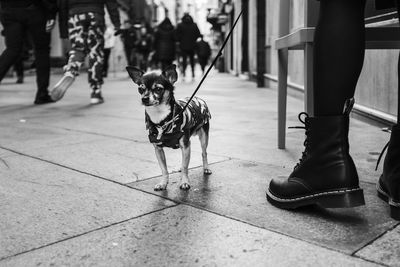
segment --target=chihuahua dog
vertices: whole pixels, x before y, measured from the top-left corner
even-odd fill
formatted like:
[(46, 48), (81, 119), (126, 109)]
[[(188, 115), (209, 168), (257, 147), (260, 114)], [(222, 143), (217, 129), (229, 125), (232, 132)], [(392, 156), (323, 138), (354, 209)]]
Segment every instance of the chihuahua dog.
[[(154, 146), (156, 156), (162, 172), (162, 179), (154, 188), (155, 191), (165, 190), (168, 184), (169, 178), (165, 155), (163, 148), (168, 147), (175, 149), (180, 148), (182, 152), (181, 180), (179, 185), (181, 190), (190, 190), (190, 184), (188, 174), (188, 168), (191, 150), (190, 143), (190, 137), (198, 134), (201, 145), (202, 151), (203, 168), (204, 174), (209, 175), (211, 171), (208, 166), (207, 154), (207, 150), (209, 135), (209, 121), (211, 117), (209, 110), (206, 104), (202, 99), (195, 97), (188, 103), (189, 98), (182, 100), (175, 100), (174, 95), (174, 84), (177, 80), (178, 76), (175, 65), (171, 65), (161, 72), (151, 72), (145, 73), (141, 70), (135, 67), (128, 66), (126, 68), (132, 80), (138, 87), (139, 94), (141, 95), (141, 101), (145, 108), (145, 113), (146, 127), (149, 132), (149, 140)], [(182, 113), (182, 110), (187, 104), (187, 107)]]

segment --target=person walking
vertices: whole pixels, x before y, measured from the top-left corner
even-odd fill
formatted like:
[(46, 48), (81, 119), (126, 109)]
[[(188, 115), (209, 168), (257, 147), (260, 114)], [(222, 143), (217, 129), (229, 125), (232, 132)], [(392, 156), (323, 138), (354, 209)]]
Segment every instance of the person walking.
[[(303, 122), (306, 133), (305, 148), (301, 158), (288, 178), (284, 180), (274, 178), (270, 183), (267, 192), (267, 198), (271, 203), (279, 208), (292, 209), (307, 205), (316, 204), (326, 208), (342, 208), (359, 206), (365, 204), (363, 191), (359, 186), (359, 179), (355, 165), (349, 153), (349, 114), (352, 108), (356, 86), (363, 65), (365, 44), (365, 31), (364, 18), (365, 0), (321, 0), (320, 9), (320, 16), (314, 38), (314, 85), (315, 89), (314, 108), (315, 115), (311, 117), (304, 113), (299, 114), (299, 119)], [(377, 185), (378, 196), (389, 204), (391, 217), (400, 221), (400, 104), (398, 105), (397, 124), (393, 125), (382, 172)], [(389, 4), (396, 1), (377, 0), (377, 4)], [(399, 14), (399, 0), (396, 0)]]
[(195, 50), (199, 63), (201, 67), (202, 72), (204, 75), (206, 65), (208, 64), (208, 61), (211, 55), (211, 50), (210, 46), (208, 42), (204, 41), (203, 36), (204, 35), (200, 35), (200, 39), (196, 44)]
[(155, 52), (157, 59), (161, 64), (161, 69), (165, 69), (167, 66), (171, 65), (175, 58), (175, 29), (171, 22), (169, 18), (165, 18), (158, 26), (154, 36), (154, 46)]
[(0, 56), (0, 83), (11, 66), (20, 60), (23, 49), (25, 37), (28, 33), (31, 35), (34, 47), (35, 55), (36, 76), (37, 92), (35, 97), (34, 104), (45, 104), (53, 102), (49, 95), (48, 89), (50, 74), (50, 32), (53, 28), (55, 24), (55, 18), (57, 9), (56, 0), (0, 0), (0, 19), (4, 29), (6, 48)]
[(104, 101), (101, 91), (101, 87), (103, 83), (103, 75), (104, 53), (105, 9), (106, 7), (114, 27), (116, 35), (120, 34), (120, 17), (116, 0), (59, 0), (60, 24), (60, 32), (61, 38), (69, 38), (71, 45), (68, 62), (64, 67), (64, 74), (61, 80), (56, 84), (51, 92), (51, 98), (55, 101), (60, 100), (79, 74), (80, 67), (83, 63), (86, 56), (89, 55), (88, 80), (91, 89), (90, 104), (102, 104)]
[(178, 43), (179, 43), (180, 53), (182, 57), (182, 69), (183, 73), (182, 74), (184, 78), (187, 66), (187, 59), (189, 58), (192, 71), (192, 78), (196, 77), (195, 76), (195, 63), (194, 59), (196, 42), (200, 35), (200, 31), (196, 23), (194, 22), (192, 17), (187, 13), (182, 17), (182, 22), (179, 23), (176, 30), (176, 34)]

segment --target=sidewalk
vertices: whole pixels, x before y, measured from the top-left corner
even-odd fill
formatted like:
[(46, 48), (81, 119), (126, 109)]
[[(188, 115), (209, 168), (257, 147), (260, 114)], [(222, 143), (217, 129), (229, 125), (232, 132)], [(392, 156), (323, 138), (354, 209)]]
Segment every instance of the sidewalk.
[[(153, 187), (161, 174), (152, 145), (148, 143), (144, 122), (144, 110), (140, 103), (136, 88), (125, 73), (111, 74), (104, 87), (105, 104), (90, 107), (86, 73), (82, 74), (60, 102), (43, 106), (34, 106), (34, 77), (27, 77), (23, 86), (13, 84), (14, 79), (6, 79), (0, 86), (0, 243), (0, 266), (400, 266), (400, 224), (389, 217), (387, 205), (376, 197), (375, 183), (381, 171), (374, 170), (379, 153), (390, 137), (379, 128), (354, 119), (351, 123), (350, 145), (365, 194), (366, 206), (352, 209), (324, 209), (309, 207), (294, 211), (279, 210), (268, 203), (265, 197), (266, 188), (271, 178), (288, 176), (303, 151), (304, 131), (297, 129), (287, 131), (287, 150), (277, 150), (277, 90), (256, 88), (255, 84), (227, 74), (212, 73), (197, 94), (208, 102), (212, 115), (209, 148), (209, 159), (213, 173), (207, 178), (202, 175), (200, 146), (196, 137), (192, 142), (192, 154), (190, 166), (191, 190), (185, 193), (178, 189), (179, 171), (181, 156), (179, 150), (166, 150), (168, 164), (172, 180), (166, 192), (154, 192)], [(303, 101), (289, 96), (288, 101), (288, 125), (299, 125), (297, 114), (302, 111)], [(179, 81), (175, 89), (178, 98), (190, 95), (197, 84)], [(61, 77), (57, 75), (52, 78), (52, 85)]]

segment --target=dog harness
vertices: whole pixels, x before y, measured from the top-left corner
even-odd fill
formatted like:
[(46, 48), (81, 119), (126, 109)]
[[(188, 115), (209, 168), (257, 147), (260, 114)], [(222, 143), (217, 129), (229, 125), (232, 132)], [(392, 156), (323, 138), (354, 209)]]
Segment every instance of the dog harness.
[(175, 149), (179, 148), (179, 139), (185, 134), (191, 135), (198, 130), (204, 125), (208, 123), (211, 118), (211, 115), (205, 101), (195, 96), (189, 103), (187, 107), (179, 117), (175, 118), (174, 122), (168, 124), (164, 130), (163, 124), (172, 120), (175, 116), (175, 114), (179, 114), (188, 102), (190, 98), (186, 98), (175, 102), (174, 109), (170, 116), (167, 117), (164, 123), (156, 124), (151, 121), (147, 113), (146, 114), (146, 129), (149, 130), (149, 141), (161, 147), (169, 147)]

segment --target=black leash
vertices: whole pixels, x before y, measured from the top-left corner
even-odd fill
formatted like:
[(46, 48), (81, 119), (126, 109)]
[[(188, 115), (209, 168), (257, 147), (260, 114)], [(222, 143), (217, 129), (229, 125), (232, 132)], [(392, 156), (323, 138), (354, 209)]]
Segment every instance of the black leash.
[(165, 129), (168, 125), (176, 120), (185, 110), (197, 92), (200, 88), (207, 76), (216, 63), (219, 57), (222, 56), (222, 52), (232, 34), (235, 27), (243, 13), (243, 8), (240, 13), (236, 19), (228, 34), (223, 43), (218, 53), (204, 75), (203, 76), (200, 82), (190, 98), (189, 99), (186, 104), (183, 108), (176, 116), (172, 118), (172, 120), (163, 125), (162, 129)]

